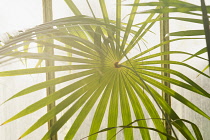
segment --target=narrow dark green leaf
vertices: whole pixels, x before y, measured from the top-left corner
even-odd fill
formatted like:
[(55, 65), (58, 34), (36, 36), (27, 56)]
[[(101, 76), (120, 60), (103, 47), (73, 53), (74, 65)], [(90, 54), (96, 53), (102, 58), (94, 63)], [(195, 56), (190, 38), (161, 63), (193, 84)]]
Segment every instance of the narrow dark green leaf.
[(209, 18), (207, 14), (207, 6), (208, 8), (210, 7), (205, 5), (205, 1), (203, 0), (201, 0), (201, 4), (202, 14), (203, 23), (205, 34), (206, 39), (207, 49), (209, 61), (209, 67), (210, 65), (210, 30), (209, 27), (210, 29), (209, 22)]
[(162, 17), (164, 18), (159, 18), (153, 19), (146, 21), (144, 21), (140, 23), (136, 24), (137, 25), (141, 25), (147, 23), (159, 21), (164, 20), (172, 19), (177, 20), (190, 22), (195, 23), (203, 24), (203, 21), (199, 19), (188, 18), (178, 17)]
[(173, 32), (168, 35), (173, 36), (193, 36), (204, 35), (204, 33), (205, 35), (204, 30), (187, 30), (185, 31)]
[[(192, 11), (201, 11), (201, 10), (200, 6), (191, 6), (187, 7), (184, 7), (170, 8), (157, 9), (147, 10), (142, 12), (138, 12), (138, 14), (143, 13), (166, 13), (179, 12), (186, 13)], [(206, 7), (209, 9), (210, 7)]]
[[(197, 125), (193, 123), (188, 120), (184, 119), (180, 119), (180, 120), (188, 123), (191, 124), (191, 125), (196, 136), (197, 140), (203, 140), (202, 134), (201, 133)], [(175, 119), (174, 123), (176, 121)], [(172, 123), (173, 123), (173, 122), (172, 121)]]
[(99, 133), (100, 133), (112, 130), (113, 129), (119, 128), (128, 129), (128, 128), (135, 129), (142, 129), (151, 130), (159, 133), (160, 134), (164, 135), (171, 139), (172, 140), (177, 140), (175, 138), (171, 136), (164, 132), (162, 132), (157, 129), (152, 128), (148, 127), (133, 126), (119, 126), (117, 127), (112, 127), (103, 129), (93, 134), (88, 136), (81, 139), (82, 140), (88, 137), (90, 137)]
[(183, 6), (187, 7), (196, 6), (196, 5), (186, 2), (178, 0), (168, 1), (164, 0), (166, 1), (152, 2), (143, 3), (131, 4), (125, 4), (128, 6), (160, 6), (164, 7), (168, 6), (183, 7)]
[(188, 60), (199, 55), (207, 52), (207, 48), (206, 47), (198, 51), (188, 58), (183, 61), (183, 62)]

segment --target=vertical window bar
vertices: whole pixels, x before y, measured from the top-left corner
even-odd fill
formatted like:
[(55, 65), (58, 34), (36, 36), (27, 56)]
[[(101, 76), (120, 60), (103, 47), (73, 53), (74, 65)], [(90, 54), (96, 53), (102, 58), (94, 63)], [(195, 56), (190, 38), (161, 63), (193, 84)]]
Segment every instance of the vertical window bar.
[[(44, 23), (49, 22), (53, 20), (52, 1), (53, 0), (42, 0), (43, 12), (43, 21)], [(54, 49), (51, 47), (45, 46), (45, 53), (52, 55), (54, 55)], [(55, 73), (53, 72), (49, 72), (47, 73), (46, 74), (46, 80), (50, 80), (55, 78)], [(46, 89), (47, 95), (48, 96), (53, 93), (55, 92), (55, 86), (51, 86)], [(55, 117), (49, 121), (48, 124), (48, 129), (49, 129), (54, 125), (56, 121), (56, 117)], [(45, 63), (46, 67), (50, 66), (54, 66), (54, 61), (52, 60), (46, 60)], [(49, 111), (55, 106), (55, 102), (52, 103), (47, 106), (47, 111)], [(53, 136), (48, 140), (57, 140), (57, 134)], [(47, 40), (47, 42), (53, 43), (53, 40)]]
[[(169, 36), (165, 36), (168, 34), (169, 34), (169, 20), (167, 19), (163, 19), (165, 20), (160, 20), (160, 41), (161, 43), (169, 40)], [(171, 124), (169, 124), (170, 120), (169, 114), (168, 116), (166, 113), (163, 117), (167, 120), (169, 120), (169, 121), (164, 121), (164, 124), (166, 128), (167, 134), (171, 135), (172, 131), (171, 128)], [(169, 105), (171, 106), (171, 99), (170, 95), (169, 95), (163, 91), (162, 92), (162, 96)], [(166, 52), (170, 50), (169, 47), (169, 43), (162, 45), (161, 48), (161, 52)], [(162, 61), (168, 61), (170, 60), (170, 56), (168, 55), (162, 55), (161, 58)], [(161, 64), (161, 67), (166, 69), (170, 69), (170, 65), (168, 64)], [(166, 86), (170, 88), (170, 83), (163, 80), (162, 79), (162, 83)], [(165, 72), (161, 72), (161, 75), (168, 77), (170, 77), (170, 74)], [(169, 14), (167, 13), (163, 13), (162, 16), (162, 18), (165, 18), (169, 17)]]

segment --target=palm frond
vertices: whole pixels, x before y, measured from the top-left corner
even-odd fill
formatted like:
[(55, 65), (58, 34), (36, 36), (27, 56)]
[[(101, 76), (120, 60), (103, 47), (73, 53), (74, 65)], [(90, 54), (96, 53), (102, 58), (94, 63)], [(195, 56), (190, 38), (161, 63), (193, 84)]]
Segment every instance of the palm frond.
[[(121, 22), (121, 1), (117, 0), (116, 9), (117, 14), (116, 21), (110, 19), (108, 13), (106, 4), (104, 0), (99, 1), (104, 18), (93, 18), (83, 15), (72, 0), (65, 0), (67, 4), (76, 16), (71, 17), (67, 17), (43, 24), (28, 30), (16, 37), (8, 41), (0, 50), (0, 64), (4, 64), (18, 58), (26, 58), (28, 62), (32, 59), (37, 60), (39, 67), (14, 70), (0, 71), (0, 77), (43, 73), (50, 72), (70, 72), (67, 74), (47, 81), (41, 82), (17, 92), (14, 96), (10, 97), (6, 102), (12, 102), (14, 98), (23, 98), (23, 96), (39, 90), (54, 85), (63, 84), (65, 86), (48, 96), (33, 103), (9, 119), (5, 121), (2, 125), (18, 119), (36, 111), (59, 99), (64, 98), (61, 102), (38, 119), (20, 138), (24, 137), (36, 130), (62, 111), (66, 110), (63, 114), (45, 135), (42, 139), (47, 140), (58, 132), (67, 121), (73, 118), (74, 115), (78, 113), (67, 133), (65, 139), (72, 139), (76, 136), (78, 131), (91, 112), (93, 117), (89, 128), (89, 135), (95, 134), (88, 139), (93, 140), (97, 139), (97, 135), (101, 132), (107, 131), (107, 138), (111, 138), (116, 135), (118, 126), (123, 127), (124, 139), (127, 140), (134, 139), (135, 134), (134, 129), (139, 129), (140, 135), (143, 140), (151, 139), (150, 130), (157, 131), (161, 140), (175, 137), (167, 135), (162, 119), (152, 119), (154, 128), (151, 128), (146, 118), (161, 118), (161, 110), (167, 113), (172, 120), (172, 124), (175, 129), (187, 139), (197, 139), (202, 137), (196, 125), (191, 122), (181, 119), (173, 109), (158, 92), (160, 90), (164, 91), (182, 104), (188, 107), (202, 116), (210, 120), (210, 116), (186, 98), (173, 89), (167, 87), (161, 83), (161, 79), (177, 86), (188, 90), (195, 94), (201, 95), (205, 98), (210, 98), (210, 94), (199, 85), (176, 69), (167, 69), (160, 67), (160, 64), (170, 64), (179, 65), (191, 71), (195, 71), (205, 77), (210, 78), (210, 76), (185, 62), (169, 61), (161, 61), (160, 57), (167, 54), (181, 55), (188, 55), (190, 60), (194, 56), (201, 60), (207, 61), (198, 55), (204, 52), (204, 49), (193, 55), (187, 52), (177, 51), (160, 52), (153, 53), (154, 50), (165, 44), (179, 40), (200, 39), (202, 38), (179, 38), (160, 43), (141, 52), (131, 56), (129, 53), (137, 47), (139, 42), (148, 32), (157, 21), (162, 20), (158, 13), (164, 12), (157, 8), (146, 12), (151, 13), (145, 21), (138, 25), (134, 25), (133, 21), (137, 13), (138, 6), (142, 6), (146, 4), (139, 4), (139, 0), (135, 0), (131, 12), (128, 23)], [(191, 8), (198, 11), (198, 6), (177, 0), (170, 5), (170, 3), (146, 3), (148, 4), (158, 6), (165, 4), (172, 6), (183, 5), (188, 5), (180, 12), (185, 12)], [(47, 67), (40, 65), (42, 60), (50, 60), (63, 63), (58, 63), (54, 66)], [(62, 52), (62, 53), (54, 55), (47, 54), (45, 51), (46, 47), (53, 48)], [(160, 74), (160, 72), (166, 72), (177, 76), (179, 79), (167, 77)], [(31, 48), (30, 43), (36, 44), (38, 52), (29, 52)], [(174, 19), (196, 22), (200, 23), (200, 21), (174, 17)], [(183, 32), (172, 33), (169, 35), (187, 35), (187, 31)], [(129, 125), (132, 121), (141, 119), (137, 122), (137, 126)], [(170, 9), (166, 12), (180, 11), (180, 8)], [(105, 129), (101, 129), (103, 121), (107, 122)], [(185, 124), (186, 122), (192, 125), (193, 131)], [(54, 39), (60, 43), (50, 42), (46, 41)], [(191, 30), (190, 35), (198, 35), (197, 30), (193, 34)], [(134, 34), (134, 36), (131, 40), (127, 39)], [(121, 118), (122, 123), (118, 123)]]

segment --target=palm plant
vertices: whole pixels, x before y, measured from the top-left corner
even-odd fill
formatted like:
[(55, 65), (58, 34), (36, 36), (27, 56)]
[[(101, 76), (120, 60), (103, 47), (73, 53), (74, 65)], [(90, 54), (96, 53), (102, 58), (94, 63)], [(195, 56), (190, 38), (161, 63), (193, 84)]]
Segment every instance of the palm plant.
[[(4, 102), (12, 101), (15, 98), (52, 86), (64, 83), (68, 81), (70, 83), (46, 97), (32, 104), (2, 124), (11, 122), (36, 111), (64, 97), (66, 97), (36, 121), (20, 138), (24, 137), (31, 133), (49, 121), (66, 108), (65, 113), (61, 116), (49, 130), (42, 139), (45, 140), (55, 135), (59, 130), (75, 113), (79, 113), (71, 126), (65, 137), (66, 140), (73, 139), (84, 121), (92, 109), (94, 112), (89, 132), (89, 140), (96, 139), (99, 132), (107, 131), (107, 139), (112, 138), (116, 140), (117, 126), (123, 127), (124, 137), (125, 140), (135, 139), (134, 133), (134, 129), (139, 129), (140, 135), (143, 140), (151, 139), (150, 131), (156, 131), (161, 139), (178, 139), (174, 128), (187, 139), (202, 139), (200, 132), (195, 124), (187, 120), (181, 119), (169, 104), (164, 99), (159, 93), (160, 90), (164, 92), (209, 120), (209, 116), (194, 104), (173, 89), (166, 86), (160, 81), (165, 81), (208, 98), (210, 97), (209, 93), (192, 80), (177, 70), (169, 69), (160, 66), (160, 64), (171, 64), (180, 65), (189, 69), (197, 72), (203, 76), (210, 78), (207, 74), (184, 62), (180, 62), (160, 59), (161, 56), (171, 54), (182, 54), (200, 58), (206, 60), (206, 59), (186, 52), (178, 51), (156, 52), (163, 45), (175, 41), (186, 39), (201, 39), (199, 38), (178, 38), (160, 43), (143, 51), (130, 55), (132, 51), (139, 47), (139, 43), (157, 21), (161, 20), (160, 15), (163, 13), (157, 11), (161, 3), (149, 3), (157, 5), (157, 9), (150, 13), (145, 21), (138, 25), (134, 25), (133, 21), (138, 13), (139, 0), (135, 0), (129, 15), (129, 22), (122, 22), (121, 0), (116, 0), (116, 20), (111, 20), (108, 15), (107, 6), (104, 0), (99, 0), (99, 2), (103, 18), (84, 16), (72, 0), (65, 0), (75, 16), (60, 19), (49, 22), (30, 29), (7, 42), (1, 49), (1, 64), (6, 64), (12, 60), (18, 58), (24, 60), (37, 59), (38, 61), (36, 68), (30, 68), (4, 71), (0, 72), (0, 76), (11, 76), (65, 71), (69, 72), (68, 74), (30, 86), (17, 93)], [(161, 114), (168, 115), (171, 120), (167, 120), (174, 135), (167, 134)], [(58, 63), (54, 66), (42, 66), (42, 60), (50, 60), (63, 63)], [(46, 48), (52, 48), (63, 53), (55, 54), (50, 54), (46, 53)], [(29, 52), (31, 43), (37, 44), (38, 52)], [(165, 72), (177, 76), (180, 80), (162, 75), (161, 72)], [(107, 128), (101, 130), (101, 124), (107, 120)], [(193, 129), (192, 131), (185, 123), (191, 124)], [(154, 128), (147, 124), (152, 120)], [(57, 41), (55, 43), (48, 41), (53, 39)], [(122, 118), (122, 123), (118, 122)]]
[[(185, 61), (190, 59), (197, 55), (200, 55), (207, 52), (208, 50), (208, 56), (210, 56), (209, 54), (210, 50), (210, 47), (208, 47), (209, 42), (208, 38), (209, 38), (208, 32), (209, 28), (209, 22), (208, 18), (209, 16), (207, 15), (209, 10), (209, 6), (206, 6), (204, 0), (201, 0), (201, 6), (191, 3), (178, 0), (172, 1), (168, 1), (162, 0), (164, 1), (156, 2), (152, 2), (133, 4), (129, 4), (132, 6), (146, 6), (155, 7), (159, 6), (164, 8), (155, 9), (155, 8), (144, 11), (137, 14), (148, 13), (181, 13), (186, 15), (186, 17), (185, 18), (181, 17), (177, 17), (173, 16), (169, 17), (163, 17), (155, 20), (166, 20), (170, 19), (188, 22), (204, 25), (204, 29), (195, 29), (180, 31), (170, 33), (170, 36), (195, 36), (206, 35), (207, 47), (204, 47), (202, 48), (192, 56), (191, 56), (187, 59)], [(206, 66), (203, 70), (204, 71), (210, 66)], [(154, 20), (153, 18), (150, 22), (154, 22)], [(187, 17), (190, 16), (190, 18)], [(191, 17), (194, 16), (193, 18)]]

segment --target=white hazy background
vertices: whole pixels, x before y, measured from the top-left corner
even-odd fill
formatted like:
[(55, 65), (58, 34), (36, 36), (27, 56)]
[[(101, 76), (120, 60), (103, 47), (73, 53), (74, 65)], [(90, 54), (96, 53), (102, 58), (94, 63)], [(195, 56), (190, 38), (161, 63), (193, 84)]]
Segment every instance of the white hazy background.
[[(32, 27), (42, 23), (42, 0), (0, 0), (1, 5), (0, 6), (0, 35), (6, 32), (11, 32)], [(0, 103), (1, 103), (16, 93), (24, 88), (44, 80), (46, 75), (40, 74), (38, 75), (33, 75), (10, 77), (0, 77)], [(17, 120), (5, 125), (0, 126), (0, 140), (17, 140), (21, 134), (27, 130), (38, 118), (46, 112), (46, 108), (43, 109)], [(0, 106), (0, 124), (20, 111), (26, 106), (37, 100), (38, 100), (46, 96), (45, 90), (40, 90), (24, 97), (15, 99), (9, 102), (4, 105)], [(210, 136), (210, 121), (195, 113), (175, 100), (172, 100), (172, 105), (176, 112), (177, 111), (181, 118), (189, 119), (197, 124), (201, 130), (204, 138), (204, 140), (208, 140)], [(180, 50), (187, 51), (191, 53), (194, 53), (206, 46), (204, 40), (190, 40), (186, 41), (179, 41), (171, 43), (171, 50)], [(172, 85), (172, 88), (200, 107), (210, 116), (210, 110), (209, 108), (210, 104), (209, 99), (200, 96)], [(197, 77), (197, 73), (186, 68), (174, 66), (170, 67), (180, 70), (184, 74), (195, 81), (209, 92), (210, 92), (210, 80), (204, 77), (200, 76)], [(55, 19), (73, 15), (63, 0), (53, 0), (53, 15)], [(170, 31), (174, 31), (192, 29), (202, 29), (203, 27), (196, 24), (186, 24), (185, 22), (177, 21), (170, 21)], [(22, 139), (24, 140), (40, 140), (47, 130), (47, 125), (44, 125), (39, 129)], [(158, 32), (159, 30), (159, 24), (153, 27), (153, 31), (157, 31), (157, 35), (153, 34), (148, 34), (145, 38), (148, 42), (147, 46), (151, 47), (159, 42)], [(76, 4), (82, 8), (82, 14), (91, 15), (91, 12), (89, 11), (85, 0), (74, 0)], [(20, 61), (0, 68), (0, 71), (4, 71), (13, 68), (26, 68)], [(106, 0), (110, 16), (114, 19), (114, 14), (115, 0)], [(89, 0), (96, 15), (101, 17), (100, 8), (98, 4), (95, 0)], [(68, 130), (68, 126), (72, 123), (69, 121), (58, 133), (59, 140), (63, 140), (65, 134)], [(201, 70), (208, 64), (206, 63), (198, 63), (198, 59), (192, 59), (188, 63), (195, 66)], [(90, 124), (88, 119), (93, 118), (90, 115), (83, 125), (83, 129), (79, 131), (79, 135), (83, 135), (86, 136), (89, 131), (84, 128)], [(184, 58), (171, 55), (171, 60), (182, 61)], [(126, 16), (130, 9), (127, 7), (122, 10)], [(200, 3), (200, 0), (186, 0), (196, 4)], [(37, 63), (34, 61), (30, 61), (29, 67), (32, 67)], [(153, 140), (159, 139), (154, 132), (154, 134)], [(105, 138), (103, 134), (98, 137), (100, 140)], [(125, 3), (132, 3), (132, 0), (129, 0)], [(136, 136), (135, 140), (140, 140), (140, 138)], [(137, 18), (143, 20), (144, 16), (141, 15), (142, 18)], [(75, 140), (79, 140), (79, 137), (75, 137)], [(144, 0), (143, 2), (147, 2), (150, 0)], [(120, 135), (117, 139), (121, 140)], [(208, 5), (210, 3), (206, 1)], [(176, 14), (172, 15), (176, 17)], [(183, 15), (184, 18), (187, 15)], [(134, 22), (140, 22), (139, 20)], [(185, 139), (181, 137), (181, 140)], [(207, 69), (206, 73), (208, 73)]]

